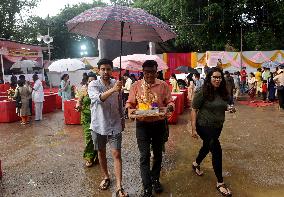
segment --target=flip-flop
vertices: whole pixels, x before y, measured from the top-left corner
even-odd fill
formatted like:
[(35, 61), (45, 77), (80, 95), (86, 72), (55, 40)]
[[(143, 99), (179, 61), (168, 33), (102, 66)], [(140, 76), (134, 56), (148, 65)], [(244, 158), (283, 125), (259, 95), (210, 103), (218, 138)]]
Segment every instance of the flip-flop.
[[(116, 191), (116, 197), (129, 197), (129, 195), (125, 192), (123, 188), (122, 187)], [(121, 194), (121, 195), (120, 196), (120, 194)]]
[(90, 161), (86, 161), (85, 166), (87, 167), (91, 167), (94, 163)]
[(109, 188), (110, 184), (110, 179), (108, 178), (104, 179), (103, 179), (99, 186), (99, 189), (102, 190), (107, 190)]
[[(195, 165), (192, 164), (192, 168), (197, 176), (203, 176), (204, 173), (201, 171), (200, 166), (200, 165), (195, 166)], [(197, 170), (200, 172), (199, 174), (197, 171)]]
[[(229, 191), (228, 187), (224, 184), (222, 184), (216, 187), (216, 188), (222, 195), (227, 197), (231, 197), (232, 195)], [(222, 188), (226, 189), (227, 193), (222, 192), (220, 188)]]

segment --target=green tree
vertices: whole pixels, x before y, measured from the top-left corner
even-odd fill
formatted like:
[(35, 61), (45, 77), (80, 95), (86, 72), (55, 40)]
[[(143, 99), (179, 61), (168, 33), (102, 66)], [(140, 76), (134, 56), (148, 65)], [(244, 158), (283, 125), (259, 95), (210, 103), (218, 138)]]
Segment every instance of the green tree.
[(174, 1), (172, 0), (134, 0), (134, 6), (142, 8), (173, 26), (178, 36), (174, 41), (168, 42), (178, 51), (197, 51), (216, 50), (233, 49), (240, 50), (241, 28), (243, 31), (243, 50), (270, 50), (284, 47), (284, 36), (283, 32), (284, 24), (284, 1), (280, 0), (257, 0), (253, 1), (243, 0), (236, 1), (226, 0), (212, 0), (208, 1), (200, 0), (195, 1), (181, 0)]
[(14, 35), (17, 40), (32, 44), (40, 44), (43, 46), (47, 46), (44, 42), (39, 43), (37, 40), (37, 34), (39, 33), (42, 35), (47, 35), (48, 26), (50, 30), (50, 34), (53, 38), (53, 42), (50, 44), (53, 48), (51, 52), (52, 54), (51, 58), (54, 59), (67, 58), (71, 58), (80, 57), (80, 45), (83, 44), (87, 46), (89, 56), (97, 56), (97, 46), (95, 46), (95, 41), (94, 39), (78, 35), (78, 34), (69, 33), (66, 24), (67, 21), (78, 15), (88, 9), (99, 6), (105, 6), (106, 4), (99, 0), (94, 2), (90, 4), (84, 3), (77, 4), (72, 6), (68, 5), (57, 15), (52, 17), (48, 17), (44, 19), (39, 17), (31, 17), (23, 23), (18, 27), (19, 33)]
[(37, 3), (40, 0), (1, 0), (0, 9), (0, 37), (8, 39), (13, 38), (13, 37), (17, 31), (17, 23), (21, 23), (21, 17), (22, 19), (21, 13), (27, 13), (31, 8), (35, 7)]

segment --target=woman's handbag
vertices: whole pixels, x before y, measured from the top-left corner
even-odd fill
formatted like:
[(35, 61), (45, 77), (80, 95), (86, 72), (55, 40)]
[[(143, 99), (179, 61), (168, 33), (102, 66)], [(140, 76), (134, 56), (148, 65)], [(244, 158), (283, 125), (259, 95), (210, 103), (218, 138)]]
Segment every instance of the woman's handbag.
[(20, 95), (18, 87), (17, 90), (15, 97), (16, 104), (16, 108), (21, 108), (22, 106), (21, 96)]
[(278, 86), (275, 88), (279, 91), (280, 91), (284, 90), (284, 86)]

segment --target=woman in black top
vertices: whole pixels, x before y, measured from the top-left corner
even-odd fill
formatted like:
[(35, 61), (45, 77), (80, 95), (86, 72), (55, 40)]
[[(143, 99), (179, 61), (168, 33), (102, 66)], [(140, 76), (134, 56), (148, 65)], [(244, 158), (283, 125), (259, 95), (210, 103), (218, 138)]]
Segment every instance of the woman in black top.
[[(212, 68), (206, 77), (203, 87), (199, 92), (195, 93), (192, 104), (191, 120), (192, 122), (192, 137), (196, 138), (200, 137), (203, 141), (203, 145), (200, 150), (195, 162), (193, 162), (192, 167), (194, 171), (198, 176), (202, 176), (204, 174), (200, 169), (200, 164), (210, 151), (212, 155), (212, 163), (215, 174), (217, 178), (217, 190), (225, 196), (231, 196), (231, 192), (223, 182), (222, 171), (222, 151), (219, 140), (225, 118), (225, 112), (227, 109), (227, 105), (229, 97), (227, 90), (223, 72), (219, 68), (215, 67), (216, 68)], [(233, 109), (229, 109), (233, 112), (236, 111)]]

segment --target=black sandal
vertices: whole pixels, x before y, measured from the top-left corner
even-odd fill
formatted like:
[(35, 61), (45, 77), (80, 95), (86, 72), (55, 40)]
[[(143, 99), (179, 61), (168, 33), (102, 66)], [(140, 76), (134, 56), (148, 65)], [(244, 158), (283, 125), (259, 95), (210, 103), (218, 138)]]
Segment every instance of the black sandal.
[[(129, 195), (125, 192), (123, 188), (121, 188), (117, 190), (116, 193), (116, 197), (129, 197)], [(121, 194), (121, 195), (120, 196), (120, 194)]]
[[(200, 168), (200, 165), (195, 166), (195, 165), (192, 164), (192, 168), (197, 176), (203, 176), (203, 173)], [(197, 171), (197, 170), (200, 172), (199, 174)]]
[(110, 179), (108, 178), (105, 179), (104, 178), (99, 186), (99, 189), (102, 190), (107, 190), (109, 188), (110, 184)]
[[(216, 188), (222, 195), (227, 197), (231, 197), (232, 195), (229, 190), (227, 186), (224, 184), (220, 184), (222, 185), (216, 186)], [(226, 189), (227, 193), (222, 192), (220, 189), (221, 188), (222, 188)]]

